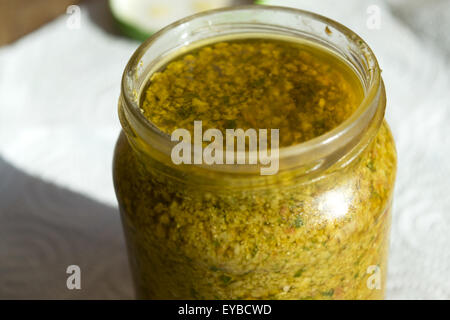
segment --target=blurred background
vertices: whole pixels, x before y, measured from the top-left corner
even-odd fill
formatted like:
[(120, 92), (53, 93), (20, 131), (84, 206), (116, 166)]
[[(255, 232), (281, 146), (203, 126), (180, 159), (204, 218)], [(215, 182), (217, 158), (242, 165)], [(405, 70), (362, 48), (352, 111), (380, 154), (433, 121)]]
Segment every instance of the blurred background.
[[(84, 0), (0, 0), (0, 299), (38, 298), (131, 299), (133, 296), (124, 243), (111, 177), (113, 148), (120, 129), (117, 113), (117, 101), (120, 91), (121, 74), (129, 58), (142, 40), (165, 25), (185, 16), (202, 10), (252, 1), (197, 0)], [(450, 0), (269, 0), (258, 3), (291, 6), (323, 14), (348, 26), (369, 43), (379, 60), (388, 95), (387, 116), (397, 143), (399, 164), (394, 203), (387, 299), (450, 299), (450, 100)], [(66, 267), (74, 264), (80, 266), (82, 273), (81, 290), (68, 290), (66, 286)]]

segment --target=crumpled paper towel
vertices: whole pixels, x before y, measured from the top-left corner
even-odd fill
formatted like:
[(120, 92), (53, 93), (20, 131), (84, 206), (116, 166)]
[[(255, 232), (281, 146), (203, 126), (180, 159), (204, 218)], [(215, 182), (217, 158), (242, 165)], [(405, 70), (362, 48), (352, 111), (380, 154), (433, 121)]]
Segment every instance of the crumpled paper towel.
[[(81, 7), (80, 29), (71, 29), (65, 15), (11, 45), (0, 48), (0, 298), (132, 298), (132, 292), (123, 239), (111, 178), (112, 151), (120, 128), (117, 116), (117, 101), (123, 68), (138, 44), (105, 31), (111, 21), (103, 14), (104, 2), (97, 1)], [(392, 0), (290, 1), (300, 8), (317, 12), (339, 21), (357, 32), (371, 45), (382, 67), (388, 97), (387, 116), (397, 143), (399, 163), (394, 203), (387, 297), (391, 299), (450, 299), (450, 179), (450, 90), (450, 41), (447, 33), (450, 28), (450, 1)], [(66, 289), (66, 267), (71, 264), (80, 265), (82, 272), (82, 290)], [(379, 26), (367, 21), (375, 9), (379, 11)]]

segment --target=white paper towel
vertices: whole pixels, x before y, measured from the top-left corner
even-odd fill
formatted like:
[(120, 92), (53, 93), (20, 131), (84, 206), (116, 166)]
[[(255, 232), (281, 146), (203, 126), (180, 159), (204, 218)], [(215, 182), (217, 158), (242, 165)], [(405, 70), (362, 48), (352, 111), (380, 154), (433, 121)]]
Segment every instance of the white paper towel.
[[(132, 294), (122, 235), (111, 178), (112, 151), (120, 128), (116, 111), (121, 76), (124, 66), (138, 44), (107, 32), (110, 21), (102, 12), (104, 1), (81, 6), (81, 29), (70, 29), (67, 24), (67, 16), (63, 16), (11, 45), (0, 48), (0, 298), (131, 298)], [(450, 102), (450, 42), (448, 38), (450, 1), (359, 1), (355, 0), (327, 1), (298, 1), (298, 7), (317, 12), (338, 20), (361, 35), (373, 48), (382, 68), (388, 96), (387, 117), (397, 142), (399, 165), (394, 204), (388, 287), (388, 299), (450, 299), (450, 181)], [(71, 291), (66, 288), (66, 267), (72, 263), (82, 268), (82, 289)], [(379, 29), (368, 21), (375, 8), (380, 10)]]

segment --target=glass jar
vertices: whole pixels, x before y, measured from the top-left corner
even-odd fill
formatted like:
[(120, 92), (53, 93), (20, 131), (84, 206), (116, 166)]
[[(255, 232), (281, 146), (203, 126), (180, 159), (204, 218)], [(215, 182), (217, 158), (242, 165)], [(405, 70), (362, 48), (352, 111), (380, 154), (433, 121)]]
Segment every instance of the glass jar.
[[(390, 215), (396, 168), (396, 153), (393, 139), (384, 117), (386, 101), (384, 88), (376, 58), (366, 43), (350, 30), (336, 22), (315, 14), (288, 8), (261, 6), (245, 6), (204, 12), (181, 20), (158, 32), (137, 49), (125, 69), (119, 105), (119, 114), (123, 130), (118, 139), (114, 160), (114, 181), (127, 243), (130, 262), (138, 298), (167, 299), (379, 299), (384, 297), (390, 225)], [(363, 101), (353, 114), (336, 128), (314, 139), (279, 150), (279, 172), (275, 175), (260, 175), (258, 167), (247, 165), (174, 165), (170, 156), (174, 143), (143, 116), (139, 107), (141, 93), (150, 75), (182, 48), (195, 42), (226, 35), (230, 37), (256, 33), (304, 38), (328, 48), (345, 60), (358, 76), (364, 89)]]

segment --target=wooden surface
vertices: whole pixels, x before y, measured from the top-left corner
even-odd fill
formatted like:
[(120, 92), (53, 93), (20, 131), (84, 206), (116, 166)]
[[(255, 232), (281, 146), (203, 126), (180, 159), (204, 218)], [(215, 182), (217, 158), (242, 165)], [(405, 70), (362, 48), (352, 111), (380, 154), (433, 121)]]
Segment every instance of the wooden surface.
[[(67, 7), (74, 4), (78, 4), (88, 0), (0, 0), (0, 46), (10, 43), (29, 33), (62, 14), (65, 14)], [(253, 0), (232, 0), (233, 5), (251, 4)], [(107, 0), (99, 1), (99, 7), (107, 9)]]
[(65, 13), (68, 6), (82, 2), (79, 0), (0, 0), (0, 46), (9, 43), (32, 31), (61, 14)]

